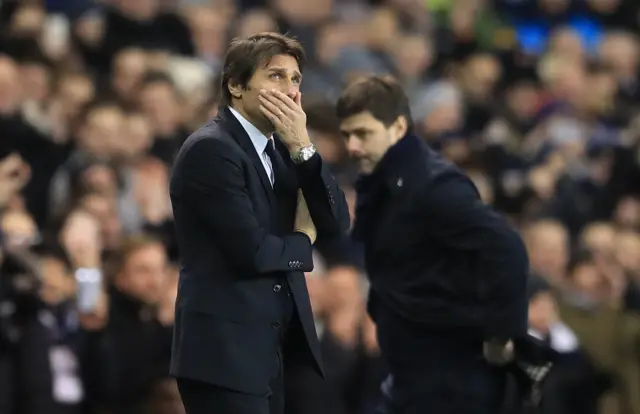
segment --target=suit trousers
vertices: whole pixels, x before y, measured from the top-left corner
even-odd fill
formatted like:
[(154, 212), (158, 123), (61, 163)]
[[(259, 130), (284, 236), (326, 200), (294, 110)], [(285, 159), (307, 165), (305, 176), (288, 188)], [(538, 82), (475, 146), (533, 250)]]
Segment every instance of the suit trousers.
[(276, 357), (279, 369), (269, 385), (270, 391), (266, 396), (247, 394), (199, 381), (182, 378), (177, 378), (177, 383), (186, 414), (284, 414), (284, 384), (282, 352), (278, 350)]

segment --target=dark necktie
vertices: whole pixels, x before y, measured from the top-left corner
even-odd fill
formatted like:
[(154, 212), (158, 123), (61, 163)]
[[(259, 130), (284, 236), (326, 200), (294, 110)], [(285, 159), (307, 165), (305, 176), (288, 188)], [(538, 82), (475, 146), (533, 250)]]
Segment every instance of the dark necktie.
[(267, 143), (265, 149), (266, 155), (270, 158), (271, 162), (271, 166), (273, 173), (273, 182), (274, 188), (278, 180), (279, 173), (280, 171), (280, 167), (274, 144), (273, 139), (270, 139)]

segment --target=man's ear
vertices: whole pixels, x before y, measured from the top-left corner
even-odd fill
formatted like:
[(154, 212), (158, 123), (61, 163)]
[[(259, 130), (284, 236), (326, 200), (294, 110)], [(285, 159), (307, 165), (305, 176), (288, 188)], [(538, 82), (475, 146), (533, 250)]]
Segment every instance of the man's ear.
[(237, 99), (241, 99), (244, 88), (239, 84), (234, 83), (231, 81), (229, 81), (228, 86), (229, 91), (232, 97)]
[(399, 116), (396, 120), (392, 125), (392, 130), (396, 141), (401, 139), (407, 134), (408, 130), (408, 119), (404, 116)]

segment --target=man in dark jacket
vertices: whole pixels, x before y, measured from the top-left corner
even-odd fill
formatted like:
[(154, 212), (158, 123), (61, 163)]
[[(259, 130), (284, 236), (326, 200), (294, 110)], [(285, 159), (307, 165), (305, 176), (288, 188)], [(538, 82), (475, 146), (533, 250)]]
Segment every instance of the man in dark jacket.
[(337, 111), (350, 154), (358, 160), (363, 177), (357, 185), (358, 199), (353, 237), (364, 244), (366, 269), (371, 281), (369, 312), (377, 325), (380, 348), (391, 370), (391, 377), (383, 388), (391, 398), (385, 412), (412, 414), (431, 412), (442, 414), (496, 414), (504, 398), (505, 366), (513, 357), (513, 341), (527, 334), (527, 307), (526, 288), (528, 261), (523, 243), (503, 218), (481, 202), (473, 183), (452, 164), (443, 159), (413, 133), (407, 97), (400, 86), (388, 78), (370, 77), (352, 84), (343, 93), (338, 102)]

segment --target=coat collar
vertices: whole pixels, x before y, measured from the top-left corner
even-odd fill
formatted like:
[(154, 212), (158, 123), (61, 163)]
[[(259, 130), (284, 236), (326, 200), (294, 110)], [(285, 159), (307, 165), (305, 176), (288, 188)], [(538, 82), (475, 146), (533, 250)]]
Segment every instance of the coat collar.
[(415, 178), (419, 179), (420, 171), (418, 164), (423, 158), (427, 146), (419, 137), (412, 135), (407, 135), (387, 150), (371, 175), (361, 176), (356, 185), (357, 198), (356, 207), (356, 218), (352, 232), (352, 236), (355, 241), (363, 241), (370, 240), (373, 230), (373, 224), (377, 219), (378, 212), (385, 200), (391, 195), (401, 192), (409, 185), (415, 182)]
[(415, 173), (415, 167), (416, 161), (424, 158), (422, 156), (427, 149), (426, 145), (420, 137), (410, 134), (408, 134), (388, 149), (371, 174), (360, 177), (355, 187), (368, 187), (384, 183), (391, 189), (402, 187), (406, 184), (407, 180)]

